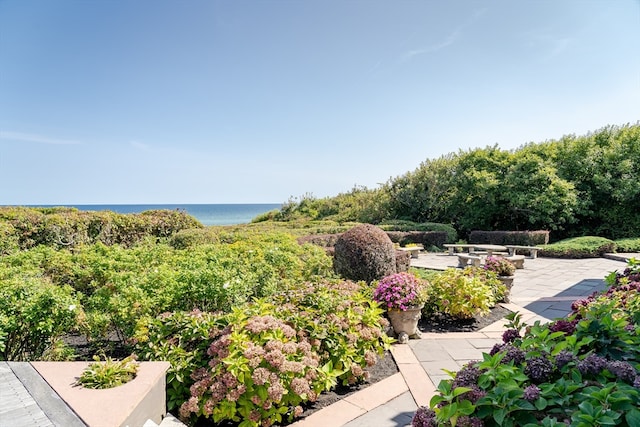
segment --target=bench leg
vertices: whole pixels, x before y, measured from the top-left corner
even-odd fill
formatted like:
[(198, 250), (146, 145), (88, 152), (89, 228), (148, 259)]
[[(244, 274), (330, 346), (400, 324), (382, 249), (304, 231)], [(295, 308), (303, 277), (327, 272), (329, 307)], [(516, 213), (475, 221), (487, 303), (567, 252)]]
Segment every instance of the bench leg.
[(530, 250), (530, 259), (536, 259), (537, 257), (537, 250)]

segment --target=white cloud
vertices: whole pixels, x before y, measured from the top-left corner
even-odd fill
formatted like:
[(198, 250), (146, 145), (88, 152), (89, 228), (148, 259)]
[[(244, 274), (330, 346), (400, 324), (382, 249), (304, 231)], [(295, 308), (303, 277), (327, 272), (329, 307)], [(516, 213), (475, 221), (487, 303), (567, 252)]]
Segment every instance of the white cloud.
[(39, 135), (20, 132), (6, 131), (0, 131), (0, 140), (14, 141), (24, 142), (28, 142), (52, 145), (77, 145), (82, 143), (74, 140), (67, 140), (52, 138), (45, 136)]
[(414, 57), (420, 55), (439, 51), (455, 43), (459, 38), (462, 33), (461, 29), (463, 28), (459, 27), (450, 34), (446, 39), (439, 43), (431, 45), (425, 48), (419, 49), (411, 50), (403, 54), (402, 59), (405, 61), (410, 60)]

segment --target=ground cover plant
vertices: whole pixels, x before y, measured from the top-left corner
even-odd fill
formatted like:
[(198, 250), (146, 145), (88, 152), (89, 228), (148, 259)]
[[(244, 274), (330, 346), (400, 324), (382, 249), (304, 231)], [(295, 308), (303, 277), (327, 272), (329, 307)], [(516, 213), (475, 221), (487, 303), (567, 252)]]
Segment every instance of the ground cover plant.
[(606, 253), (612, 253), (616, 251), (616, 242), (602, 237), (592, 236), (585, 236), (566, 239), (552, 244), (541, 246), (542, 250), (539, 252), (539, 256), (569, 258), (581, 258), (600, 257)]
[(503, 335), (503, 343), (495, 346), (489, 354), (484, 354), (482, 361), (471, 362), (456, 373), (451, 373), (453, 379), (442, 381), (438, 386), (438, 394), (432, 398), (429, 407), (422, 407), (416, 413), (412, 423), (414, 427), (435, 426), (584, 426), (617, 425), (630, 427), (640, 425), (640, 273), (640, 264), (632, 260), (624, 273), (609, 275), (606, 280), (610, 287), (604, 292), (573, 303), (571, 316), (542, 325), (538, 322), (530, 326), (522, 324), (517, 314), (510, 317), (510, 327)]

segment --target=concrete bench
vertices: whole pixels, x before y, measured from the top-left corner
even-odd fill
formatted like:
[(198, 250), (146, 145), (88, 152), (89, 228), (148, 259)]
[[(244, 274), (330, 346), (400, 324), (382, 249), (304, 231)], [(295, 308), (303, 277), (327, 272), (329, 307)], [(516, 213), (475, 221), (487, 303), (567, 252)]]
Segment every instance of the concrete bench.
[(477, 267), (480, 267), (481, 263), (481, 257), (475, 255), (465, 254), (458, 254), (458, 267), (465, 267), (469, 265), (470, 264)]
[(414, 246), (410, 247), (402, 247), (398, 248), (398, 250), (411, 253), (410, 254), (411, 258), (418, 258), (419, 252), (424, 249), (423, 248), (422, 246)]
[(525, 256), (523, 255), (511, 255), (509, 256), (504, 256), (503, 258), (512, 262), (516, 267), (516, 269), (522, 269), (524, 268), (524, 264)]
[(455, 249), (459, 249), (464, 250), (465, 248), (467, 252), (469, 252), (476, 246), (472, 244), (444, 244), (443, 246), (448, 249), (448, 254), (450, 255), (454, 255)]
[(505, 246), (509, 252), (510, 257), (511, 256), (516, 255), (517, 251), (524, 251), (528, 252), (530, 260), (531, 259), (536, 259), (537, 257), (537, 251), (542, 249), (541, 248), (533, 246), (506, 245)]

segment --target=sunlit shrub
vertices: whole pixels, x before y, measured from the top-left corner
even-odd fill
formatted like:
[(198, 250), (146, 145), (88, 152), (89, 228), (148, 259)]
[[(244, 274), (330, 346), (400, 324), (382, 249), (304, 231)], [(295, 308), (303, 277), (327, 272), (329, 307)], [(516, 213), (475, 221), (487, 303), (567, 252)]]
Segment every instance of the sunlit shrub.
[(456, 318), (464, 319), (488, 313), (498, 300), (500, 294), (497, 290), (498, 284), (490, 282), (486, 271), (472, 267), (468, 267), (464, 270), (454, 269), (449, 269), (431, 278), (426, 290), (426, 300), (423, 312), (428, 315), (432, 313), (441, 313), (448, 314)]
[(347, 279), (357, 281), (362, 280), (368, 283), (375, 280), (396, 272), (395, 250), (393, 244), (387, 234), (378, 227), (368, 224), (361, 224), (342, 234), (335, 244), (334, 261), (334, 266), (336, 273)]
[(80, 304), (69, 287), (61, 287), (55, 286), (42, 279), (34, 278), (16, 278), (9, 280), (3, 280), (0, 289), (0, 360), (37, 360), (63, 334), (71, 331), (76, 324), (76, 319), (80, 308)]

